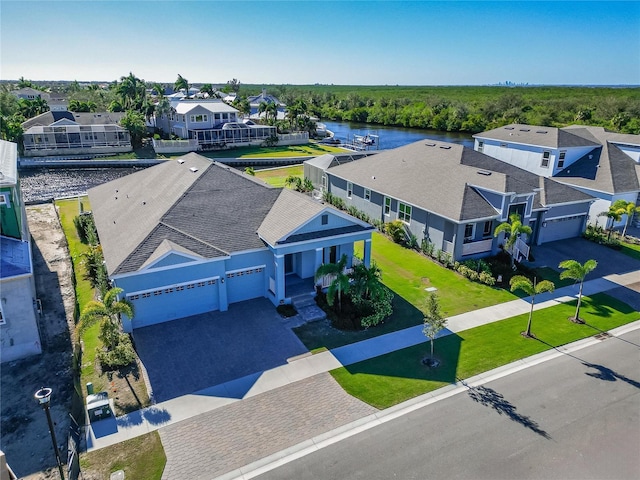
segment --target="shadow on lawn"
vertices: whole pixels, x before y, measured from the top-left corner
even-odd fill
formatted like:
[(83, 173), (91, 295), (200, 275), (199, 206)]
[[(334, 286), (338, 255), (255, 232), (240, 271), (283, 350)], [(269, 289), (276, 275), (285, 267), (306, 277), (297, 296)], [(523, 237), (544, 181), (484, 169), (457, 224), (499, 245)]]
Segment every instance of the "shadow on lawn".
[(462, 381), (461, 383), (468, 388), (468, 395), (473, 401), (492, 408), (500, 415), (504, 415), (510, 419), (518, 423), (547, 439), (551, 439), (551, 436), (545, 431), (533, 420), (529, 417), (521, 414), (517, 412), (517, 407), (512, 404), (500, 393), (488, 387), (483, 386), (473, 387)]
[(437, 339), (435, 343), (434, 356), (441, 363), (436, 367), (429, 367), (422, 364), (422, 359), (430, 355), (430, 345), (428, 341), (411, 347), (399, 350), (364, 361), (345, 366), (346, 370), (352, 374), (364, 374), (388, 377), (395, 377), (437, 382), (445, 384), (452, 384), (457, 381), (456, 376), (461, 348), (462, 338), (453, 332), (452, 334)]

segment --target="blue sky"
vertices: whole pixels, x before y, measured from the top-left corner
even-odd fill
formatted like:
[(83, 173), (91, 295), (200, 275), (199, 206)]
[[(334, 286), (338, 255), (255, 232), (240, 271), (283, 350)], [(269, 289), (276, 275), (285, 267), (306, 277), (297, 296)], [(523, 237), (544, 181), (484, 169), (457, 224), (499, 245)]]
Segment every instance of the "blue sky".
[(147, 81), (174, 82), (179, 73), (193, 83), (223, 83), (234, 77), (245, 83), (287, 84), (430, 85), (482, 85), (508, 81), (533, 84), (640, 84), (640, 2), (588, 2), (370, 1), (177, 1), (58, 1), (0, 0), (0, 79), (65, 80), (114, 80), (131, 72)]

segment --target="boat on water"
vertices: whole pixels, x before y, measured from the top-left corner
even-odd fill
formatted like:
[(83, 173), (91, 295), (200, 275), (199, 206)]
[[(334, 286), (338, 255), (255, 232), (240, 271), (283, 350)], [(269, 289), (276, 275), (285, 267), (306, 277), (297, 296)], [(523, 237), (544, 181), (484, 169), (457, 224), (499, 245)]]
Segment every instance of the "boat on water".
[(368, 134), (364, 135), (355, 135), (354, 133), (354, 143), (363, 145), (368, 146), (376, 146), (378, 143), (379, 137), (376, 135), (372, 135)]

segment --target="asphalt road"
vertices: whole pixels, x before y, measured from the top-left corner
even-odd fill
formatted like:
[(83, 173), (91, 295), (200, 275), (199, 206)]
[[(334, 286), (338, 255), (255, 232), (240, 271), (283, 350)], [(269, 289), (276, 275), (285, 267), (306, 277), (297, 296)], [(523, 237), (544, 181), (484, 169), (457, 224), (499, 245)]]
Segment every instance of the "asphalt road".
[(598, 344), (524, 370), (436, 403), (351, 437), (257, 477), (263, 480), (276, 479), (407, 479), (640, 479), (640, 329), (618, 338), (610, 338)]

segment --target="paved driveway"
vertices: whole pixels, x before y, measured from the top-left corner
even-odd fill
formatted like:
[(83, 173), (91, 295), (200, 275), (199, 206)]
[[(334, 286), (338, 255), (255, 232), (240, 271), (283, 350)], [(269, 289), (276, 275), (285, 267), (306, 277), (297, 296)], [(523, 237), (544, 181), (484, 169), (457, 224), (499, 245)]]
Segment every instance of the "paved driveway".
[(230, 305), (228, 312), (212, 312), (134, 330), (134, 339), (138, 353), (147, 371), (156, 402), (160, 402), (278, 366), (286, 363), (288, 358), (302, 354), (308, 351), (290, 329), (284, 326), (280, 317), (271, 303), (264, 298)]
[(598, 263), (597, 268), (587, 276), (587, 280), (616, 273), (625, 273), (640, 269), (640, 262), (620, 252), (581, 238), (562, 240), (532, 247), (532, 252), (535, 258), (535, 262), (528, 262), (527, 264), (535, 267), (547, 266), (559, 271), (558, 265), (562, 260), (573, 259), (583, 263), (589, 259), (595, 259)]

